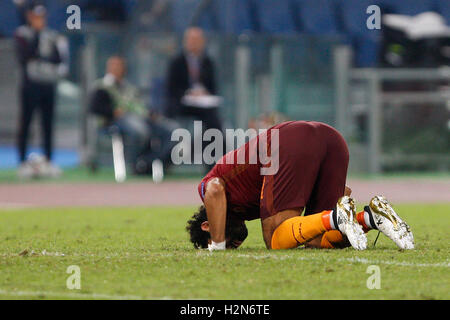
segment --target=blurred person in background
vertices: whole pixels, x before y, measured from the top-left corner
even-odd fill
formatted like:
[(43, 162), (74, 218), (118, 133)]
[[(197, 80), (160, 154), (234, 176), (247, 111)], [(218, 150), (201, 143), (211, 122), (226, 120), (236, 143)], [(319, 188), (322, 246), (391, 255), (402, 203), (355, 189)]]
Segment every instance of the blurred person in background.
[(54, 177), (61, 175), (61, 170), (51, 163), (53, 150), (53, 131), (55, 100), (55, 92), (58, 81), (67, 76), (69, 69), (68, 64), (69, 56), (68, 43), (66, 39), (55, 31), (47, 28), (47, 12), (45, 6), (35, 1), (25, 4), (24, 11), (27, 24), (19, 27), (15, 33), (16, 52), (21, 71), (20, 91), (20, 98), (21, 112), (18, 133), (18, 146), (20, 165), (18, 172), (19, 176), (24, 178), (36, 176), (36, 168), (27, 162), (27, 151), (30, 127), (34, 111), (40, 110), (41, 124), (43, 131), (43, 146), (45, 159), (43, 159), (39, 175)]
[(136, 174), (151, 174), (158, 170), (158, 176), (171, 164), (170, 159), (171, 150), (174, 144), (171, 140), (171, 133), (177, 126), (160, 115), (150, 112), (140, 100), (138, 90), (126, 80), (127, 68), (125, 59), (120, 56), (112, 56), (107, 60), (106, 75), (95, 83), (90, 99), (90, 109), (92, 113), (101, 117), (104, 127), (116, 127), (124, 139), (124, 143), (127, 163), (131, 163)]
[[(216, 95), (217, 91), (216, 78), (214, 64), (205, 51), (206, 41), (204, 33), (202, 29), (197, 27), (191, 27), (185, 30), (183, 44), (184, 50), (170, 62), (167, 79), (167, 102), (168, 100), (167, 113), (170, 118), (179, 117), (189, 117), (203, 122), (203, 129), (218, 129), (222, 131), (222, 124), (219, 115), (219, 107), (203, 108), (191, 105), (187, 105), (183, 103), (183, 98), (187, 95), (198, 97)], [(204, 142), (203, 149), (207, 146)]]

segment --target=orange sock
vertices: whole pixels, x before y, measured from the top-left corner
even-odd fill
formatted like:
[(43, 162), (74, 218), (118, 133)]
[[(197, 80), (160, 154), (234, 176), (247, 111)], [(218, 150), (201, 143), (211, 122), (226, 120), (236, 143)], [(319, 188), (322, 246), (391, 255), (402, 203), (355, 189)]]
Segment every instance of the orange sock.
[(326, 249), (343, 248), (348, 246), (351, 245), (347, 242), (349, 241), (344, 240), (343, 236), (341, 232), (337, 230), (332, 230), (325, 232), (322, 237), (320, 247)]
[(329, 215), (332, 211), (324, 211), (324, 212), (306, 216), (300, 216), (288, 219), (279, 225), (275, 230), (272, 237), (271, 244), (271, 249), (287, 249), (294, 248), (309, 241), (331, 229), (329, 221)]
[(365, 211), (363, 211), (356, 214), (356, 219), (358, 222), (362, 227), (364, 232), (366, 233), (372, 229), (367, 224), (365, 218)]

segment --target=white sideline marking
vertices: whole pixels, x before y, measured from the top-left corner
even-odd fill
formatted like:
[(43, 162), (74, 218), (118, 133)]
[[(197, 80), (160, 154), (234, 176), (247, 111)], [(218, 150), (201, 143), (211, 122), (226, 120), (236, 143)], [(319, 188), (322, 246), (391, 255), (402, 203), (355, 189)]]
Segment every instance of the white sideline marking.
[(53, 297), (67, 298), (78, 299), (95, 299), (118, 300), (170, 300), (173, 298), (167, 297), (157, 297), (159, 298), (151, 297), (146, 297), (130, 295), (113, 295), (93, 293), (72, 293), (62, 292), (40, 291), (14, 291), (0, 290), (0, 295), (15, 296), (21, 297), (26, 296), (40, 297), (38, 296)]
[[(405, 261), (370, 260), (365, 258), (352, 257), (350, 258), (338, 258), (337, 261), (342, 262), (369, 264), (381, 264), (408, 267), (439, 267), (450, 268), (450, 262), (446, 261), (435, 263), (416, 263)], [(263, 255), (240, 254), (234, 255), (227, 255), (228, 258), (243, 258), (259, 260), (264, 259), (272, 259), (281, 261), (291, 259), (301, 261), (326, 261), (326, 257), (303, 256), (283, 255), (277, 255), (268, 253)], [(41, 253), (33, 253), (30, 257), (37, 256), (69, 257), (74, 256), (103, 258), (107, 259), (119, 257), (119, 254), (114, 254), (105, 256), (101, 255), (87, 254), (75, 254), (67, 255), (58, 253), (46, 252), (45, 250)], [(178, 257), (181, 255), (168, 252), (160, 252), (156, 253), (152, 253), (139, 255), (126, 255), (127, 258), (138, 257), (145, 258), (154, 257), (156, 256), (169, 258), (174, 257)], [(195, 256), (202, 256), (207, 257), (215, 254), (205, 250), (199, 250)], [(18, 254), (0, 254), (0, 256), (5, 258), (18, 257)]]
[(355, 258), (339, 259), (341, 261), (343, 260), (351, 262), (357, 262), (365, 264), (383, 264), (400, 266), (421, 267), (450, 267), (450, 262), (441, 262), (432, 264), (422, 263), (414, 263), (403, 261), (398, 262), (392, 261), (386, 261), (370, 260), (363, 258), (353, 257)]
[[(366, 264), (383, 264), (400, 266), (417, 267), (450, 267), (450, 262), (441, 262), (432, 264), (422, 263), (414, 263), (403, 261), (396, 262), (396, 261), (371, 260), (363, 258), (354, 257), (350, 258), (340, 258), (336, 261), (347, 262), (359, 263)], [(284, 256), (270, 255), (272, 254), (254, 256), (246, 254), (239, 254), (238, 257), (250, 258), (259, 260), (260, 259), (268, 259), (281, 260), (292, 259), (304, 261), (319, 261), (324, 260), (323, 258), (309, 257), (304, 257)]]

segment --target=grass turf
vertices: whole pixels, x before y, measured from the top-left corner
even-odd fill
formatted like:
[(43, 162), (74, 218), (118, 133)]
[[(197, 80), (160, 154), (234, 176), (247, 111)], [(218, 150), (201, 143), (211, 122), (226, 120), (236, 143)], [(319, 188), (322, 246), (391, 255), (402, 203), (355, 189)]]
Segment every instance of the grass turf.
[[(432, 205), (397, 205), (396, 210), (410, 223), (416, 239), (416, 250), (400, 252), (389, 239), (381, 235), (375, 248), (371, 247), (377, 232), (369, 232), (370, 248), (362, 253), (349, 248), (341, 250), (299, 250), (269, 251), (264, 248), (259, 221), (248, 222), (249, 238), (238, 250), (210, 254), (204, 250), (193, 250), (183, 227), (195, 208), (93, 208), (0, 210), (0, 299), (101, 299), (140, 298), (157, 299), (161, 298), (182, 299), (411, 299), (450, 299), (449, 252), (449, 237), (448, 233), (450, 204)], [(70, 290), (66, 288), (67, 268), (72, 265), (80, 266), (81, 273), (81, 290)], [(379, 265), (381, 273), (381, 289), (369, 290), (365, 284), (370, 275), (366, 272), (369, 265)]]

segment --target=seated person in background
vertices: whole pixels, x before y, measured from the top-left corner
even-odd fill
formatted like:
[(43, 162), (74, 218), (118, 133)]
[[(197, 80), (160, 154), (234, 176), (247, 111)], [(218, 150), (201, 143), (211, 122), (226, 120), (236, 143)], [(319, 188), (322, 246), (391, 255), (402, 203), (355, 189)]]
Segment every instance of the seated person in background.
[(173, 144), (171, 141), (171, 132), (176, 127), (162, 117), (158, 115), (150, 113), (138, 97), (138, 90), (125, 80), (126, 72), (126, 63), (125, 59), (119, 56), (113, 56), (108, 59), (106, 69), (106, 75), (101, 79), (96, 82), (90, 100), (90, 111), (95, 114), (101, 117), (105, 126), (109, 126), (113, 125), (118, 128), (124, 139), (124, 143), (126, 158), (127, 162), (132, 164), (135, 173), (140, 174), (150, 174), (153, 168), (156, 164), (158, 170), (162, 170), (161, 164), (166, 167), (170, 164), (170, 155)]
[[(195, 27), (191, 27), (186, 30), (184, 36), (184, 51), (171, 61), (168, 72), (167, 81), (167, 99), (168, 103), (167, 110), (168, 117), (191, 117), (195, 120), (199, 120), (203, 122), (203, 130), (212, 129), (212, 128), (222, 130), (222, 124), (219, 115), (219, 107), (204, 108), (182, 104), (183, 97), (187, 94), (191, 96), (203, 96), (216, 95), (217, 91), (216, 86), (214, 64), (205, 51), (205, 37), (202, 29)], [(206, 144), (204, 144), (203, 149), (205, 148)]]

